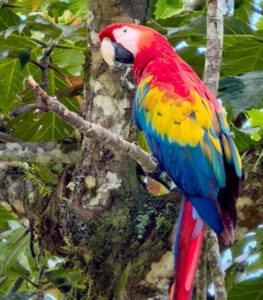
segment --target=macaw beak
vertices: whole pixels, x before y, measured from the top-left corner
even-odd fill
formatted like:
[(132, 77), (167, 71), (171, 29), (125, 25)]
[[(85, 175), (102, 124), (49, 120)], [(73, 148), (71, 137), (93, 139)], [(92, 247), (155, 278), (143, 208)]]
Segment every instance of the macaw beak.
[(134, 58), (133, 54), (122, 46), (121, 44), (111, 41), (111, 39), (107, 37), (106, 37), (102, 40), (101, 45), (101, 53), (103, 58), (106, 62), (108, 65), (113, 66), (117, 63), (116, 62), (127, 64), (131, 64), (134, 62)]

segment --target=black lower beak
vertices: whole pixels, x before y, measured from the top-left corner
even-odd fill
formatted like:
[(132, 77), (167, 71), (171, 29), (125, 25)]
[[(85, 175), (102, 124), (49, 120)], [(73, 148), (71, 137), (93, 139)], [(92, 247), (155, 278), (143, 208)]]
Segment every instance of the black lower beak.
[(115, 61), (126, 64), (132, 64), (134, 61), (134, 57), (132, 53), (128, 50), (124, 48), (121, 44), (113, 42), (112, 44), (113, 44), (115, 51)]

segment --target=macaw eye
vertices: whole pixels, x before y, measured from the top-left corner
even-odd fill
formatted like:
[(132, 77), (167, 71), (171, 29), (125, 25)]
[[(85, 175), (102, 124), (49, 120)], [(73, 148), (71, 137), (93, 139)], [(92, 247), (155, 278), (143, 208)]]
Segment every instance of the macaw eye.
[(123, 29), (123, 32), (126, 33), (127, 31), (127, 29)]

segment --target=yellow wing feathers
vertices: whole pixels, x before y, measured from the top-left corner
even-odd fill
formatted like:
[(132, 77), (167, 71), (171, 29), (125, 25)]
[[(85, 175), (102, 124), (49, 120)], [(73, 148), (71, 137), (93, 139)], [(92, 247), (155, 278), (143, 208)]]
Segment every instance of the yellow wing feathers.
[[(167, 137), (170, 142), (174, 141), (181, 145), (189, 145), (194, 147), (203, 139), (204, 130), (211, 128), (212, 120), (212, 113), (205, 99), (202, 99), (196, 91), (190, 92), (190, 99), (185, 99), (181, 98), (177, 95), (170, 97), (168, 96), (156, 86), (148, 90), (147, 94), (139, 99), (139, 106), (143, 106), (145, 113), (145, 117), (148, 124), (150, 123), (154, 130), (163, 137)], [(220, 152), (220, 144), (218, 139), (214, 137), (209, 132), (209, 137), (216, 150)], [(147, 78), (147, 84), (152, 79), (147, 77)], [(139, 88), (139, 93), (143, 93), (143, 91)]]

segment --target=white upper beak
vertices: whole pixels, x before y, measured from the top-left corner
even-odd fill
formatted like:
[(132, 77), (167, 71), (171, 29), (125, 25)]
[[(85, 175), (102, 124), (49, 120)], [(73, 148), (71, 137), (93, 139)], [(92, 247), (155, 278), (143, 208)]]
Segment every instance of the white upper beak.
[(101, 52), (102, 56), (106, 63), (110, 66), (114, 66), (115, 60), (115, 50), (113, 45), (111, 41), (108, 37), (106, 37), (102, 40), (101, 45)]

